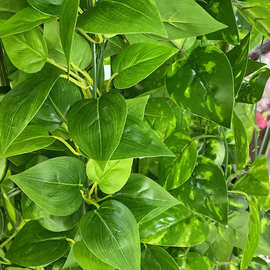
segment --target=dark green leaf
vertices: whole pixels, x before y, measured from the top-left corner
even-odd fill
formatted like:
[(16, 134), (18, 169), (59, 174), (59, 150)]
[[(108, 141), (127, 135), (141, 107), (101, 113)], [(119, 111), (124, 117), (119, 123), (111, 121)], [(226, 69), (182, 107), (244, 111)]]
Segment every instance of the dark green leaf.
[(143, 120), (144, 119), (145, 109), (148, 102), (149, 97), (148, 95), (146, 96), (142, 96), (126, 100), (128, 111), (128, 115), (131, 116), (138, 118), (139, 120)]
[(266, 65), (265, 63), (258, 62), (251, 59), (248, 59), (246, 72), (245, 76), (247, 76), (257, 71)]
[(153, 219), (140, 224), (140, 230), (141, 242), (153, 245), (185, 247), (193, 246), (201, 243), (205, 241), (207, 237), (208, 233), (208, 226), (200, 220), (200, 219), (193, 215), (191, 211), (180, 205), (169, 209)]
[(104, 202), (98, 210), (88, 212), (82, 219), (80, 225), (80, 230), (83, 240), (90, 251), (99, 259), (105, 263), (110, 265), (120, 270), (140, 270), (140, 260), (141, 258), (139, 233), (136, 221), (134, 217), (128, 208), (120, 202), (113, 200)]
[(166, 146), (152, 129), (145, 123), (133, 117), (129, 116), (128, 115), (122, 137), (119, 145), (113, 154), (112, 159), (123, 159), (139, 157), (147, 157), (170, 156), (175, 156)]
[(246, 75), (246, 74), (248, 59), (249, 46), (250, 34), (248, 34), (241, 42), (240, 44), (227, 53), (227, 56), (231, 64), (234, 76), (234, 91), (235, 95), (237, 94), (241, 86), (243, 79)]
[(169, 5), (167, 0), (155, 0), (161, 14), (162, 20), (168, 33), (169, 39), (173, 40), (181, 38), (203, 35), (209, 33), (225, 28), (227, 26), (217, 21), (201, 8), (195, 1), (187, 0), (180, 0), (182, 1), (174, 0), (170, 0)]
[(210, 158), (208, 159), (212, 159), (218, 166), (222, 166), (225, 156), (225, 149), (224, 142), (222, 139), (222, 137), (220, 140), (211, 138), (206, 140), (204, 145), (205, 149), (204, 156)]
[(21, 10), (14, 15), (9, 19), (7, 21), (1, 22), (0, 23), (0, 36), (1, 38), (21, 33), (32, 30), (32, 29), (41, 24), (53, 19), (53, 17), (42, 13), (32, 8), (28, 7), (26, 8)]
[(147, 246), (142, 254), (142, 270), (165, 269), (168, 270), (179, 270), (179, 268), (177, 264), (173, 258), (167, 251), (160, 247), (152, 246)]
[(138, 174), (132, 174), (129, 179), (126, 185), (117, 193), (113, 197), (127, 206), (132, 212), (136, 218), (138, 222), (144, 218), (149, 219), (153, 218), (168, 209), (180, 203), (159, 185), (148, 177)]
[(77, 21), (78, 14), (79, 0), (63, 0), (62, 7), (61, 5), (60, 25), (59, 23), (60, 31), (61, 43), (66, 57), (67, 63), (68, 69), (69, 67), (71, 58), (72, 42), (73, 44), (74, 33)]
[(207, 216), (217, 221), (225, 224), (227, 223), (228, 207), (228, 201), (226, 183), (221, 169), (211, 160), (207, 158), (200, 156), (198, 159), (198, 164), (193, 173), (193, 175), (189, 181), (188, 181), (178, 189), (173, 192), (173, 193), (178, 199), (184, 203), (186, 207), (196, 212)]
[(112, 64), (113, 72), (118, 74), (114, 80), (114, 86), (119, 89), (128, 88), (134, 85), (148, 76), (164, 63), (168, 59), (176, 53), (178, 49), (147, 43), (137, 43), (129, 46), (122, 51), (115, 59)]
[(63, 1), (64, 0), (27, 0), (28, 3), (34, 8), (44, 13), (54, 15), (60, 15), (61, 6)]
[(77, 261), (84, 270), (111, 270), (115, 269), (113, 267), (109, 265), (104, 263), (97, 258), (87, 247), (83, 241), (78, 241), (80, 242), (76, 242), (73, 247), (73, 252), (75, 257)]
[(160, 15), (154, 1), (150, 0), (118, 0), (112, 1), (105, 0), (96, 3), (95, 7), (90, 9), (78, 18), (78, 26), (84, 30), (91, 33), (112, 34), (142, 33), (150, 33), (166, 37), (167, 35), (161, 21)]
[(257, 103), (262, 97), (265, 87), (266, 84), (270, 76), (270, 70), (267, 68), (262, 68), (253, 75), (248, 82), (242, 84), (242, 86), (239, 91), (236, 97), (236, 101), (239, 102), (253, 104)]
[(60, 258), (68, 251), (69, 245), (65, 238), (65, 234), (56, 233), (48, 231), (40, 226), (38, 222), (33, 221), (26, 224), (23, 228), (17, 235), (10, 247), (7, 253), (7, 257), (12, 263), (17, 264), (23, 266), (35, 267), (36, 266), (43, 266), (53, 262)]
[(19, 85), (7, 94), (1, 102), (0, 105), (0, 153), (4, 155), (8, 148), (11, 144), (20, 134), (24, 130), (27, 125), (33, 118), (46, 99), (50, 92), (50, 91), (57, 79), (60, 74), (60, 71), (54, 67), (50, 65), (46, 65), (44, 69)]
[(82, 202), (82, 198), (80, 194), (80, 190), (85, 182), (86, 181), (85, 168), (83, 163), (77, 159), (72, 157), (56, 157), (58, 158), (50, 159), (38, 164), (31, 168), (26, 170), (21, 173), (11, 176), (10, 179), (16, 183), (33, 202), (53, 215), (62, 216), (66, 216), (71, 214), (78, 210)]
[(69, 130), (73, 139), (77, 143), (80, 148), (88, 157), (96, 160), (105, 161), (110, 159), (113, 153), (119, 144), (124, 128), (127, 112), (127, 107), (124, 98), (119, 94), (107, 94), (96, 100), (94, 99), (81, 101), (73, 105), (67, 117)]
[(15, 13), (21, 9), (27, 6), (26, 0), (2, 0), (0, 4), (0, 12), (4, 12)]
[(232, 70), (229, 61), (222, 51), (215, 47), (208, 46), (206, 47), (199, 47), (195, 49), (185, 63), (182, 64), (182, 60), (178, 65), (175, 65), (172, 71), (168, 76), (167, 81), (167, 88), (172, 98), (179, 104), (185, 108), (189, 109), (193, 113), (215, 122), (226, 127), (230, 127), (232, 115), (234, 91)]

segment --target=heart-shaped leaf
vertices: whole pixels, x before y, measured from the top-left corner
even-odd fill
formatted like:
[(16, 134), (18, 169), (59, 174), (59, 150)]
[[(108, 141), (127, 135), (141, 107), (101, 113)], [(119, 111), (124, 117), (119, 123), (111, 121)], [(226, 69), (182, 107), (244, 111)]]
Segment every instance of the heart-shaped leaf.
[(83, 240), (90, 251), (99, 259), (105, 263), (110, 265), (120, 270), (140, 270), (140, 260), (141, 258), (139, 233), (136, 221), (134, 217), (128, 208), (120, 202), (113, 200), (104, 202), (98, 210), (88, 212), (82, 219), (80, 223), (80, 230)]

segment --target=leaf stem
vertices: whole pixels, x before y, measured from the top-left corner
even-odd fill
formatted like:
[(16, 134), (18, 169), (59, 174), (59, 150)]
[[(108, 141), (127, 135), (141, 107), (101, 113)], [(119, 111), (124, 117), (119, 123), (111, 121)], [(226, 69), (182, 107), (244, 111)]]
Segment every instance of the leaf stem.
[(78, 27), (78, 32), (88, 41), (91, 43), (95, 44), (99, 44), (103, 41), (100, 40), (100, 36), (98, 41), (97, 41), (92, 38), (83, 30), (79, 28)]
[(118, 73), (114, 73), (110, 78), (107, 83), (106, 88), (106, 92), (109, 92), (110, 90), (113, 79), (118, 75)]
[(226, 138), (225, 129), (224, 127), (221, 128), (224, 140), (225, 150), (225, 161), (224, 176), (226, 180), (227, 178), (228, 172), (228, 168), (229, 152), (228, 143)]
[(100, 206), (97, 202), (93, 200), (86, 197), (83, 190), (80, 190), (81, 195), (85, 202), (88, 204), (94, 205), (96, 208), (99, 208)]
[(81, 69), (80, 67), (76, 65), (72, 62), (71, 63), (72, 67), (80, 73), (87, 79), (91, 86), (92, 84), (93, 86), (93, 80), (90, 75), (86, 71)]
[(71, 145), (62, 138), (57, 136), (52, 136), (50, 137), (54, 138), (59, 141), (63, 143), (73, 154), (77, 156), (81, 156), (81, 154), (74, 149)]
[(73, 239), (69, 238), (65, 238), (65, 240), (73, 244), (75, 244), (75, 241)]
[(100, 202), (112, 197), (111, 193), (110, 195), (108, 195), (104, 197), (97, 200), (97, 202)]
[(88, 196), (89, 200), (97, 187), (97, 183), (95, 182), (92, 186), (89, 192)]

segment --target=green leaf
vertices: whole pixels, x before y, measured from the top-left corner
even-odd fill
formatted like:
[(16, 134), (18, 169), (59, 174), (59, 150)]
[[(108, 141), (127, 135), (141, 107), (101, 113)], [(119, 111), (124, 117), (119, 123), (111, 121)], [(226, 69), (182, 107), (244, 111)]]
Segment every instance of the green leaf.
[(221, 1), (217, 0), (204, 0), (205, 4), (203, 2), (202, 5), (211, 16), (218, 21), (222, 23), (228, 27), (217, 32), (207, 35), (208, 40), (209, 39), (216, 40), (222, 40), (226, 41), (231, 44), (236, 45), (239, 43), (239, 36), (234, 11), (232, 5), (232, 1), (230, 0), (225, 0)]
[(248, 59), (246, 72), (245, 76), (251, 75), (253, 73), (257, 71), (266, 65), (265, 63), (258, 62), (251, 59)]
[(198, 157), (198, 165), (194, 170), (193, 175), (189, 181), (188, 181), (178, 189), (172, 193), (188, 208), (196, 212), (207, 216), (226, 225), (227, 221), (228, 209), (228, 204), (227, 189), (226, 184), (222, 170), (211, 160), (202, 156)]
[(256, 251), (256, 254), (261, 254), (265, 256), (269, 256), (270, 252), (269, 242), (270, 240), (270, 220), (269, 211), (268, 213), (264, 213), (260, 220), (261, 224), (261, 231), (259, 243), (258, 247)]
[(112, 196), (119, 201), (126, 205), (132, 212), (138, 222), (145, 218), (153, 218), (168, 209), (180, 203), (179, 201), (172, 196), (158, 184), (149, 178), (143, 175), (137, 174), (132, 174), (129, 179), (126, 185), (117, 193)]
[(5, 176), (7, 164), (7, 160), (4, 158), (0, 158), (0, 182), (1, 182), (4, 176)]
[(234, 100), (234, 91), (232, 70), (229, 62), (225, 54), (218, 48), (212, 46), (200, 47), (195, 49), (187, 60), (182, 65), (182, 61), (175, 65), (172, 70), (168, 75), (167, 82), (167, 88), (173, 100), (183, 107), (188, 109), (195, 114), (218, 123), (226, 127), (230, 127)]
[(241, 42), (238, 46), (235, 47), (227, 53), (227, 56), (231, 64), (234, 76), (234, 89), (235, 95), (237, 94), (241, 86), (243, 79), (246, 75), (246, 74), (248, 59), (249, 48), (250, 34), (248, 34)]
[(173, 40), (187, 37), (198, 36), (213, 32), (227, 27), (223, 24), (217, 21), (212, 17), (198, 5), (195, 1), (187, 0), (180, 0), (182, 1), (174, 0), (170, 0), (169, 5), (167, 0), (155, 0), (161, 14), (161, 17), (167, 31), (169, 39)]
[(105, 263), (110, 265), (120, 270), (140, 270), (140, 260), (141, 258), (139, 233), (136, 221), (134, 217), (128, 208), (120, 202), (114, 200), (110, 200), (103, 203), (101, 207), (97, 210), (88, 212), (82, 219), (80, 223), (80, 230), (83, 240), (90, 251), (99, 259)]
[(266, 84), (270, 76), (270, 70), (267, 68), (263, 68), (258, 71), (250, 78), (248, 82), (242, 84), (242, 86), (239, 91), (236, 97), (236, 101), (244, 103), (253, 104), (257, 103), (262, 97), (265, 87)]
[(140, 96), (135, 98), (129, 99), (126, 100), (128, 111), (128, 115), (131, 116), (135, 117), (139, 120), (143, 120), (144, 119), (145, 109), (149, 99), (149, 96), (147, 95), (145, 96)]
[(269, 1), (259, 0), (248, 0), (244, 2), (239, 2), (235, 3), (235, 5), (244, 16), (251, 24), (255, 26), (256, 29), (264, 35), (270, 38), (270, 22), (268, 18), (269, 18), (270, 14), (270, 5)]
[[(55, 140), (55, 139), (49, 136), (47, 129), (41, 126), (32, 125), (28, 125), (23, 131), (13, 142), (9, 147), (3, 156), (8, 157), (18, 155), (35, 151), (46, 147), (52, 144)], [(0, 156), (2, 156), (1, 153)]]
[(25, 32), (31, 30), (37, 26), (53, 19), (54, 17), (44, 14), (32, 8), (28, 7), (19, 11), (9, 19), (7, 21), (1, 22), (0, 23), (0, 36), (1, 38)]
[(220, 139), (214, 139), (210, 138), (205, 141), (204, 147), (205, 149), (204, 156), (208, 158), (213, 160), (218, 166), (222, 166), (225, 156), (225, 151), (224, 140)]
[(46, 43), (39, 29), (33, 29), (33, 30), (19, 34), (10, 36), (2, 39), (5, 50), (9, 58), (13, 64), (15, 66), (19, 69), (27, 73), (35, 73), (41, 70), (45, 64), (47, 60), (48, 54)]
[(105, 34), (117, 34), (140, 33), (150, 33), (165, 37), (167, 37), (167, 34), (162, 24), (159, 12), (153, 0), (113, 0), (104, 0), (96, 3), (95, 7), (91, 8), (78, 18), (78, 26), (87, 32)]
[(147, 220), (146, 222), (140, 223), (140, 230), (141, 242), (153, 245), (169, 246), (184, 247), (188, 247), (200, 244), (206, 240), (208, 233), (208, 226), (200, 220), (200, 219), (193, 215), (191, 211), (187, 209), (183, 206), (179, 205), (169, 209), (158, 216), (151, 220)]
[(169, 270), (179, 270), (179, 268), (173, 257), (165, 250), (163, 248), (155, 246), (147, 246), (142, 254), (142, 270), (164, 269)]
[(54, 67), (48, 64), (44, 68), (42, 71), (34, 75), (25, 81), (20, 84), (7, 94), (3, 99), (0, 104), (0, 151), (1, 155), (5, 154), (8, 148), (12, 143), (22, 132), (35, 115), (46, 99), (49, 94), (51, 89), (56, 81), (61, 72)]
[(96, 100), (94, 99), (81, 101), (73, 105), (67, 116), (69, 131), (74, 141), (87, 156), (92, 159), (102, 161), (106, 161), (110, 159), (113, 153), (119, 144), (125, 126), (127, 111), (127, 107), (124, 98), (119, 94), (107, 94)]
[(58, 158), (50, 159), (38, 164), (31, 168), (26, 170), (21, 173), (11, 176), (10, 179), (18, 185), (29, 198), (39, 206), (51, 214), (58, 216), (66, 216), (71, 214), (78, 210), (82, 202), (82, 198), (80, 194), (80, 190), (85, 182), (86, 181), (85, 168), (83, 163), (78, 159), (71, 157), (56, 157)]
[(6, 12), (15, 13), (21, 9), (27, 6), (27, 4), (25, 0), (2, 0), (0, 4), (0, 12)]
[(133, 159), (127, 159), (115, 160), (106, 162), (105, 169), (104, 164), (94, 160), (90, 159), (87, 164), (87, 175), (90, 180), (97, 183), (102, 191), (107, 194), (112, 194), (120, 190), (126, 183), (130, 175), (133, 161)]
[(123, 159), (141, 157), (147, 157), (170, 156), (175, 156), (166, 146), (161, 140), (155, 132), (145, 123), (131, 116), (128, 116), (126, 122), (122, 137), (119, 145), (115, 151), (112, 157), (113, 160), (119, 159)]
[(180, 155), (177, 155), (177, 158), (167, 164), (170, 165), (165, 169), (168, 173), (167, 178), (166, 176), (165, 188), (169, 190), (178, 188), (182, 185), (190, 178), (193, 171), (195, 167), (197, 159), (197, 143), (198, 142), (194, 141), (189, 144), (185, 145)]
[(235, 141), (235, 152), (237, 169), (239, 170), (243, 169), (246, 165), (248, 161), (249, 157), (249, 144), (246, 131), (244, 126), (242, 122), (236, 113), (237, 112), (234, 112), (233, 117), (233, 130)]
[(83, 241), (78, 241), (80, 242), (76, 242), (73, 247), (73, 252), (77, 262), (78, 262), (81, 267), (85, 270), (114, 270), (114, 268), (113, 267), (109, 265), (104, 263), (97, 258), (87, 247)]
[(207, 256), (203, 256), (200, 254), (196, 252), (190, 252), (187, 254), (186, 261), (186, 270), (196, 270), (194, 269), (206, 270), (213, 269), (213, 264)]
[(44, 13), (52, 15), (60, 15), (61, 11), (61, 6), (63, 2), (63, 0), (27, 0), (28, 3), (34, 8)]
[(114, 86), (119, 89), (129, 88), (147, 77), (159, 67), (167, 60), (175, 54), (177, 53), (177, 49), (158, 45), (149, 43), (137, 43), (129, 46), (119, 53), (115, 59), (112, 64), (112, 68), (114, 73), (118, 73), (114, 80)]
[(72, 45), (74, 37), (74, 33), (77, 21), (79, 4), (79, 0), (63, 0), (62, 7), (61, 5), (60, 24), (59, 23), (60, 30), (60, 34), (62, 47), (66, 57), (68, 69), (70, 64), (71, 56)]
[(256, 160), (252, 165), (250, 169), (238, 179), (237, 180), (233, 187), (234, 190), (238, 190), (244, 192), (250, 196), (254, 196), (258, 198), (261, 206), (264, 206), (265, 201), (267, 197), (270, 193), (270, 186), (268, 172), (268, 164), (267, 160), (265, 156), (262, 156)]
[(69, 247), (68, 243), (65, 239), (65, 235), (61, 233), (56, 233), (48, 231), (40, 226), (38, 222), (33, 221), (26, 224), (23, 228), (16, 236), (7, 252), (7, 257), (12, 263), (28, 267), (43, 266), (53, 262), (62, 257), (67, 251)]

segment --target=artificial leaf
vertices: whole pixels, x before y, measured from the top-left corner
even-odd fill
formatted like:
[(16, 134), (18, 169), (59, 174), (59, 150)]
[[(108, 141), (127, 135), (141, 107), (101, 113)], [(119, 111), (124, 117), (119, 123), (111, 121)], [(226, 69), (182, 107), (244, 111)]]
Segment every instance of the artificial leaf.
[(241, 86), (243, 79), (246, 75), (246, 74), (248, 59), (249, 46), (250, 34), (248, 34), (241, 42), (238, 46), (236, 46), (226, 54), (231, 64), (234, 76), (234, 91), (235, 95), (237, 94)]
[(27, 267), (43, 266), (53, 262), (62, 257), (67, 251), (69, 247), (68, 243), (65, 239), (65, 235), (61, 233), (50, 232), (39, 225), (39, 222), (33, 221), (26, 224), (23, 228), (16, 236), (9, 249), (8, 248), (7, 257), (12, 263)]
[(62, 7), (61, 5), (60, 24), (59, 22), (60, 31), (61, 43), (66, 57), (68, 69), (70, 64), (71, 56), (72, 45), (74, 36), (74, 33), (77, 21), (79, 4), (79, 0), (63, 0)]
[(128, 111), (128, 115), (138, 118), (139, 120), (143, 120), (144, 119), (145, 109), (149, 99), (149, 96), (147, 95), (145, 96), (140, 96), (135, 98), (129, 99), (126, 100)]
[(84, 164), (78, 159), (71, 157), (58, 157), (40, 163), (31, 168), (10, 177), (11, 180), (16, 183), (31, 200), (51, 214), (58, 216), (66, 216), (71, 214), (78, 210), (82, 202), (82, 198), (79, 192), (86, 180), (85, 169)]
[(104, 161), (109, 160), (119, 144), (125, 126), (127, 111), (127, 107), (124, 98), (119, 94), (108, 94), (96, 99), (94, 99), (81, 101), (73, 105), (67, 116), (69, 130), (71, 135), (75, 142), (88, 157), (95, 160)]
[(0, 22), (0, 36), (1, 38), (25, 32), (31, 30), (37, 26), (46, 22), (53, 19), (53, 17), (42, 13), (37, 10), (36, 10), (32, 8), (28, 7), (19, 11), (9, 19), (3, 22)]
[(188, 247), (200, 244), (206, 240), (208, 233), (208, 226), (204, 223), (197, 217), (192, 214), (192, 212), (181, 205), (171, 208), (157, 216), (152, 220), (148, 220), (140, 224), (140, 230), (141, 242), (153, 245), (169, 246), (184, 247)]
[(174, 270), (178, 270), (179, 268), (173, 257), (165, 250), (163, 248), (155, 246), (146, 246), (146, 247), (142, 254), (142, 270), (146, 270), (159, 269)]
[(209, 14), (213, 16), (213, 18), (227, 26), (227, 28), (211, 34), (207, 35), (208, 40), (209, 39), (218, 40), (222, 40), (226, 41), (231, 44), (236, 45), (239, 43), (239, 36), (237, 27), (236, 20), (231, 0), (225, 0), (221, 1), (217, 0), (205, 0), (207, 1), (203, 1), (201, 5), (204, 7)]
[(87, 32), (105, 34), (116, 34), (139, 33), (150, 33), (166, 37), (167, 35), (165, 30), (162, 24), (159, 12), (154, 2), (150, 0), (113, 0), (115, 1), (105, 0), (106, 1), (97, 2), (94, 8), (91, 8), (81, 16), (78, 19), (78, 26)]
[(63, 2), (63, 0), (27, 0), (28, 3), (34, 8), (44, 13), (52, 15), (60, 15), (61, 11), (61, 6)]
[(201, 8), (195, 1), (187, 0), (183, 0), (179, 1), (175, 0), (170, 0), (170, 4), (165, 0), (155, 0), (161, 14), (162, 20), (168, 33), (168, 39), (173, 40), (188, 37), (203, 35), (209, 33), (225, 28), (227, 26), (217, 21)]
[(262, 68), (254, 74), (249, 80), (248, 82), (243, 83), (236, 97), (236, 101), (244, 103), (253, 104), (257, 103), (262, 97), (265, 87), (266, 84), (270, 76), (270, 70), (267, 68)]
[[(8, 148), (16, 138), (20, 135), (27, 125), (33, 118), (46, 99), (49, 94), (51, 89), (58, 78), (61, 72), (54, 67), (48, 64), (44, 68), (42, 71), (34, 75), (20, 84), (7, 94), (3, 99), (0, 104), (0, 151), (1, 155), (5, 154)], [(11, 121), (7, 121), (8, 118)]]
[(120, 202), (114, 200), (110, 200), (103, 203), (101, 207), (97, 210), (88, 212), (82, 219), (80, 223), (80, 231), (84, 242), (89, 250), (99, 259), (105, 263), (110, 265), (120, 270), (140, 270), (140, 260), (141, 258), (139, 233), (136, 221), (134, 217), (128, 208)]
[(114, 198), (124, 204), (130, 209), (139, 223), (143, 218), (153, 218), (168, 209), (180, 203), (158, 184), (149, 178), (143, 175), (137, 174), (132, 174), (129, 179), (126, 185), (117, 193), (113, 195)]
[(129, 46), (122, 51), (117, 56), (114, 60), (112, 64), (112, 68), (114, 73), (118, 73), (114, 80), (114, 86), (119, 89), (128, 88), (134, 85), (148, 76), (164, 63), (164, 62), (177, 53), (177, 49), (148, 43), (137, 43)]
[(182, 61), (174, 65), (172, 71), (168, 74), (167, 81), (167, 88), (172, 99), (185, 108), (189, 109), (193, 113), (210, 120), (217, 122), (217, 123), (226, 127), (230, 127), (231, 123), (233, 105), (234, 101), (234, 96), (233, 77), (230, 64), (227, 58), (221, 50), (212, 46), (205, 47), (199, 47), (195, 49), (189, 57), (186, 62), (182, 63)]
[(83, 241), (78, 241), (80, 242), (76, 242), (73, 247), (73, 252), (77, 262), (78, 262), (81, 267), (85, 270), (111, 270), (115, 269), (113, 267), (109, 265), (104, 263), (97, 258), (87, 247)]
[(198, 156), (198, 164), (194, 170), (193, 175), (190, 179), (178, 189), (172, 193), (188, 208), (196, 212), (207, 216), (217, 221), (225, 224), (227, 223), (228, 207), (228, 201), (226, 184), (223, 173), (219, 167), (211, 160), (202, 156)]
[(244, 126), (242, 122), (236, 113), (237, 112), (234, 112), (233, 117), (233, 122), (232, 120), (233, 126), (233, 130), (235, 141), (235, 152), (237, 169), (239, 170), (243, 169), (246, 165), (248, 161), (249, 155), (249, 144), (246, 131)]
[(6, 37), (7, 38), (1, 38), (6, 52), (12, 63), (19, 69), (25, 72), (30, 73), (35, 73), (41, 70), (45, 64), (47, 60), (48, 54), (46, 43), (39, 29), (35, 29), (19, 34)]
[(86, 170), (88, 178), (92, 181), (97, 183), (102, 191), (107, 194), (112, 194), (120, 190), (126, 183), (130, 175), (133, 161), (133, 159), (128, 159), (114, 160), (106, 162), (105, 169), (102, 163), (101, 164), (97, 161), (90, 159), (87, 164)]
[(145, 123), (132, 116), (128, 116), (126, 122), (122, 137), (119, 145), (115, 151), (112, 157), (113, 160), (119, 159), (123, 159), (139, 157), (147, 157), (170, 156), (175, 156), (166, 146), (161, 140), (155, 132)]

